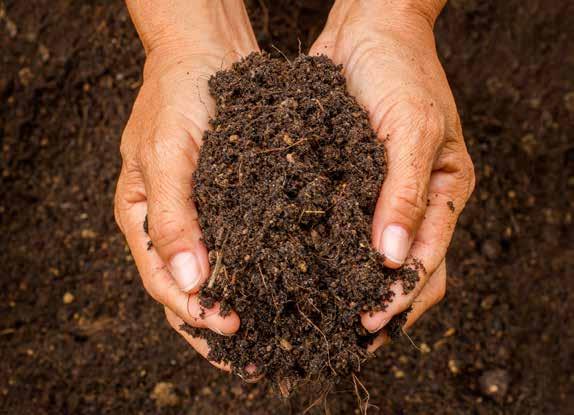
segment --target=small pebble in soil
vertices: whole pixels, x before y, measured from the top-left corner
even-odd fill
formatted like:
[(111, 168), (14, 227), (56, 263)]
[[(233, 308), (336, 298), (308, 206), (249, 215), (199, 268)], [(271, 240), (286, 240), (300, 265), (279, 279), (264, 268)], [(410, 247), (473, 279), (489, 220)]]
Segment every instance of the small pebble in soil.
[(460, 364), (458, 360), (454, 359), (450, 359), (448, 362), (448, 367), (451, 373), (455, 375), (457, 375), (460, 371)]
[(493, 294), (486, 296), (481, 302), (481, 308), (483, 308), (485, 310), (490, 310), (493, 306), (497, 298), (495, 294)]
[(155, 385), (153, 390), (150, 395), (150, 398), (155, 401), (155, 402), (158, 407), (177, 406), (180, 400), (175, 391), (175, 386), (173, 383), (165, 382), (160, 382)]
[(69, 292), (66, 292), (63, 296), (62, 300), (64, 304), (71, 304), (74, 300), (75, 298), (73, 294)]
[(488, 239), (482, 244), (481, 251), (484, 256), (490, 260), (494, 260), (498, 258), (502, 251), (502, 247), (498, 241), (492, 239)]
[(507, 371), (502, 369), (493, 369), (483, 373), (479, 380), (480, 388), (483, 395), (500, 402), (507, 394), (509, 385), (510, 377)]

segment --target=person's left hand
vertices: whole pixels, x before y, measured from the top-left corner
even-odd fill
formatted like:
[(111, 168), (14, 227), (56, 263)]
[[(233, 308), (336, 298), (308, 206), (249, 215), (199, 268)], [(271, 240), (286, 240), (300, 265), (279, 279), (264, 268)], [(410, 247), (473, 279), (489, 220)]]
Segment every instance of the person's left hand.
[[(401, 284), (393, 285), (394, 299), (383, 312), (362, 314), (362, 325), (371, 332), (378, 332), (396, 315), (412, 306), (405, 328), (409, 327), (429, 308), (443, 298), (446, 287), (446, 272), (445, 257), (458, 217), (474, 187), (474, 169), (465, 145), (457, 109), (444, 72), (437, 57), (433, 33), (434, 20), (440, 10), (422, 9), (410, 9), (389, 1), (373, 2), (338, 1), (334, 6), (325, 29), (311, 49), (310, 54), (326, 54), (337, 64), (342, 64), (349, 91), (369, 113), (371, 123), (379, 139), (385, 141), (388, 164), (388, 174), (382, 188), (373, 219), (372, 243), (385, 257), (385, 266), (396, 268), (414, 258), (421, 261), (424, 269), (420, 274), (420, 280), (412, 291), (405, 293)], [(373, 351), (388, 339), (382, 333), (370, 347)]]

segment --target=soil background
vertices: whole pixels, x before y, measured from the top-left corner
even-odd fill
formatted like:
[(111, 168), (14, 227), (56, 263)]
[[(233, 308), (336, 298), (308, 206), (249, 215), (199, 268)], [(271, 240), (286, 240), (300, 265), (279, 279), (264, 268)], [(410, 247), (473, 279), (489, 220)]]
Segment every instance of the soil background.
[[(0, 0), (0, 137), (2, 148), (0, 171), (0, 413), (93, 414), (281, 414), (302, 413), (321, 393), (304, 390), (288, 401), (277, 398), (265, 383), (250, 385), (213, 369), (167, 326), (161, 307), (145, 294), (129, 252), (113, 220), (112, 200), (120, 164), (119, 139), (140, 83), (143, 52), (122, 1)], [(435, 27), (438, 48), (461, 112), (467, 143), (476, 167), (477, 188), (461, 218), (448, 257), (448, 291), (445, 300), (425, 315), (410, 333), (421, 350), (416, 350), (405, 337), (382, 351), (358, 376), (370, 392), (371, 413), (392, 414), (525, 414), (571, 413), (574, 402), (574, 324), (572, 218), (574, 196), (574, 34), (571, 20), (574, 4), (566, 1), (518, 0), (500, 1), (452, 0)], [(300, 38), (305, 51), (323, 26), (329, 1), (257, 1), (247, 1), (261, 46), (275, 45), (293, 57)], [(312, 413), (351, 414), (358, 409), (351, 382), (337, 386)]]

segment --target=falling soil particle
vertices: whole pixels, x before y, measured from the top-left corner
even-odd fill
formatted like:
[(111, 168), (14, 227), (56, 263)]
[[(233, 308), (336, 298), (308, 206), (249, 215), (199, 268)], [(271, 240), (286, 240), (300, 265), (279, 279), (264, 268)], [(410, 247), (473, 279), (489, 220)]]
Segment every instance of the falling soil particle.
[[(206, 245), (211, 252), (212, 280), (200, 293), (200, 302), (207, 308), (220, 301), (223, 316), (236, 309), (241, 319), (241, 327), (234, 337), (223, 337), (207, 330), (183, 326), (190, 334), (207, 339), (210, 348), (209, 359), (229, 363), (235, 373), (245, 378), (247, 365), (256, 364), (257, 375), (264, 374), (292, 387), (302, 380), (321, 378), (333, 380), (358, 370), (369, 355), (366, 348), (374, 336), (360, 325), (360, 312), (382, 311), (394, 296), (389, 285), (401, 279), (405, 292), (411, 290), (418, 279), (419, 264), (414, 261), (397, 271), (383, 267), (384, 257), (371, 247), (372, 218), (378, 194), (386, 173), (385, 149), (370, 126), (367, 114), (347, 92), (341, 69), (325, 57), (300, 56), (291, 62), (261, 54), (252, 54), (228, 70), (218, 72), (209, 81), (210, 91), (216, 101), (216, 116), (204, 136), (193, 192)], [(406, 317), (404, 313), (390, 322), (386, 329), (392, 336), (399, 335)]]

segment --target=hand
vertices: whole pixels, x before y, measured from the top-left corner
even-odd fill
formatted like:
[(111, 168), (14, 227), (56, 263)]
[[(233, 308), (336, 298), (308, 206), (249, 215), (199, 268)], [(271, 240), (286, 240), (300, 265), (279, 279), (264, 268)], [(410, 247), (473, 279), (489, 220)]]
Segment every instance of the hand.
[[(460, 121), (448, 83), (436, 53), (433, 32), (434, 20), (440, 11), (443, 1), (427, 0), (396, 2), (387, 1), (367, 2), (344, 0), (336, 3), (331, 12), (326, 28), (311, 49), (311, 54), (325, 54), (337, 63), (342, 64), (349, 91), (369, 113), (371, 123), (379, 138), (387, 145), (388, 175), (383, 185), (373, 218), (372, 243), (385, 257), (385, 265), (392, 268), (400, 267), (409, 257), (421, 260), (424, 268), (419, 282), (411, 292), (405, 293), (400, 283), (393, 287), (394, 299), (383, 312), (362, 315), (362, 323), (370, 332), (378, 332), (394, 316), (412, 305), (413, 309), (408, 318), (406, 327), (412, 325), (417, 318), (444, 296), (446, 285), (445, 255), (458, 217), (474, 187), (474, 169), (464, 143)], [(382, 334), (373, 345), (373, 350), (386, 340)]]
[[(238, 330), (241, 321), (235, 312), (222, 319), (218, 306), (206, 311), (199, 304), (196, 293), (209, 275), (209, 263), (206, 249), (202, 242), (195, 206), (191, 200), (192, 174), (196, 167), (203, 133), (208, 127), (208, 119), (214, 112), (214, 104), (208, 91), (207, 81), (212, 74), (227, 64), (258, 49), (249, 21), (242, 2), (233, 0), (224, 2), (153, 2), (143, 6), (138, 2), (129, 2), (130, 11), (147, 53), (143, 83), (122, 137), (121, 148), (123, 163), (117, 186), (115, 201), (115, 218), (126, 238), (146, 289), (153, 298), (164, 305), (169, 323), (204, 357), (209, 353), (206, 340), (193, 338), (178, 329), (184, 321), (193, 326), (208, 328), (220, 334), (229, 335)], [(149, 237), (144, 231), (143, 224), (147, 213)], [(158, 16), (170, 16), (168, 21), (158, 21)], [(147, 245), (150, 238), (153, 245), (149, 250)], [(159, 30), (167, 26), (167, 31)]]

